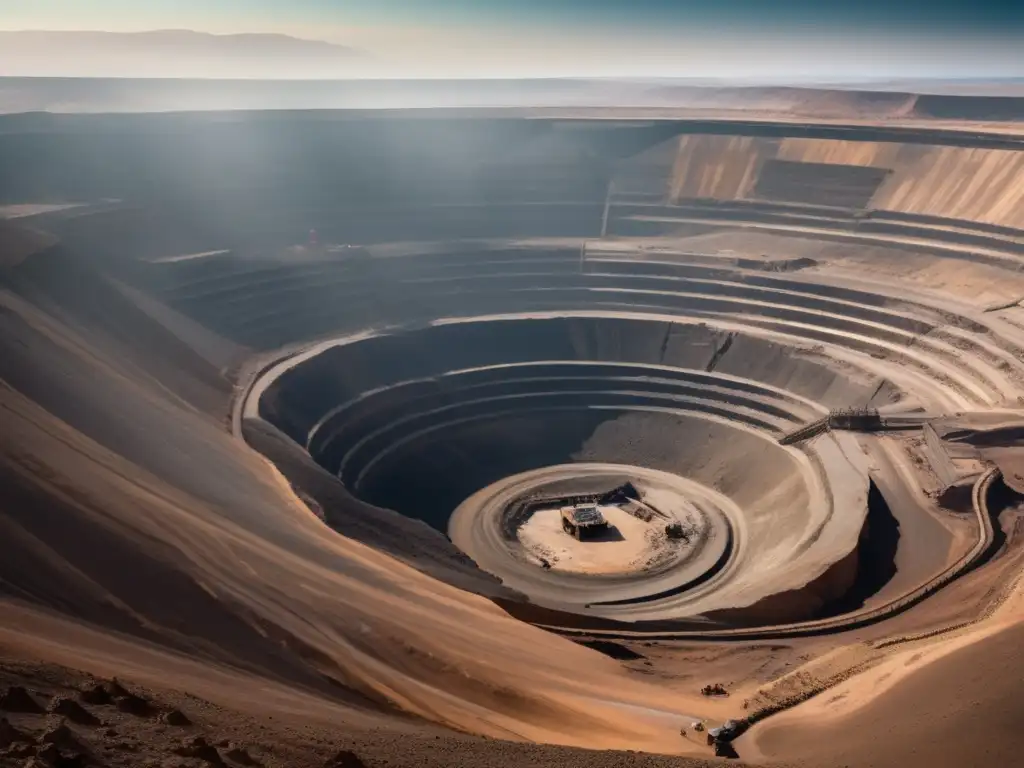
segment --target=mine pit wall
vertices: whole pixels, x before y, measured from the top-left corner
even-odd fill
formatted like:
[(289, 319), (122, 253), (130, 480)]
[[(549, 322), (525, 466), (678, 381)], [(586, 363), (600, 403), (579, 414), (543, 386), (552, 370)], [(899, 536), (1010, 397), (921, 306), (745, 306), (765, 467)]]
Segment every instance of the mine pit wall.
[[(659, 218), (674, 220), (677, 226), (687, 226), (699, 234), (708, 228), (757, 224), (791, 228), (804, 227), (814, 230), (813, 237), (842, 235), (844, 241), (855, 242), (859, 239), (868, 242), (884, 237), (921, 239), (927, 242), (915, 242), (912, 247), (920, 252), (950, 255), (951, 246), (977, 247), (1018, 255), (1024, 254), (1024, 248), (1019, 240), (1021, 229), (968, 219), (954, 219), (917, 213), (902, 213), (859, 206), (823, 209), (822, 202), (791, 203), (768, 199), (752, 199), (725, 201), (708, 198), (687, 198), (672, 202), (638, 200), (631, 196), (618, 195), (613, 198), (609, 218), (609, 233), (614, 234), (631, 222), (636, 226), (655, 223)], [(982, 254), (970, 254), (971, 260), (982, 260)], [(809, 192), (815, 192), (808, 182)]]
[(100, 261), (128, 268), (138, 259), (148, 260), (221, 250), (237, 252), (239, 265), (250, 262), (253, 255), (280, 254), (284, 249), (307, 241), (310, 230), (315, 230), (321, 243), (368, 244), (396, 241), (450, 241), (499, 238), (564, 237), (583, 238), (599, 236), (604, 205), (603, 192), (595, 189), (582, 201), (549, 201), (414, 203), (367, 208), (342, 208), (340, 204), (314, 205), (281, 213), (273, 208), (237, 209), (230, 199), (215, 202), (208, 226), (194, 229), (192, 212), (171, 210), (158, 201), (146, 206), (138, 205), (50, 218), (45, 227), (94, 261)]
[[(281, 375), (268, 390), (260, 405), (262, 414), (303, 447), (308, 443), (316, 456), (331, 427), (311, 436), (310, 431), (337, 405), (366, 392), (402, 381), (437, 377), (449, 371), (490, 366), (560, 360), (672, 366), (700, 371), (705, 369), (728, 335), (705, 325), (622, 318), (564, 317), (560, 318), (501, 320), (449, 324), (407, 333), (384, 334), (376, 338), (335, 346)], [(826, 405), (838, 406), (869, 399), (880, 382), (870, 377), (845, 376), (815, 360), (763, 339), (736, 334), (727, 352), (719, 358), (714, 373), (751, 379)]]
[[(324, 415), (337, 405), (362, 393), (400, 381), (435, 377), (452, 370), (537, 361), (587, 361), (629, 362), (697, 367), (712, 356), (717, 333), (708, 327), (671, 324), (667, 322), (588, 317), (455, 323), (403, 334), (383, 335), (370, 341), (337, 346), (282, 375), (267, 392), (287, 412), (264, 413), (272, 422), (284, 417), (279, 426), (304, 446), (309, 432)], [(662, 358), (661, 350), (667, 336), (673, 340)]]
[[(810, 551), (822, 569), (809, 583), (795, 571), (786, 577), (799, 586), (785, 597), (762, 605), (754, 596), (765, 587), (753, 575), (747, 591), (755, 605), (746, 619), (742, 613), (729, 614), (729, 621), (756, 622), (771, 614), (775, 621), (807, 619), (856, 581), (856, 558), (848, 547), (857, 540), (866, 509), (866, 472), (839, 486), (840, 507), (813, 512), (804, 473), (785, 450), (764, 451), (773, 439), (723, 423), (679, 414), (625, 413), (613, 410), (603, 412), (515, 411), (417, 438), (376, 465), (355, 491), (368, 502), (414, 515), (442, 531), (450, 511), (470, 493), (505, 476), (539, 466), (574, 461), (604, 461), (630, 463), (675, 472), (719, 489), (747, 511), (752, 522), (748, 535), (760, 547), (788, 549), (801, 534), (810, 537), (798, 547)], [(550, 360), (608, 361), (676, 365), (702, 370), (715, 357), (726, 335), (702, 325), (587, 317), (450, 324), (335, 346), (283, 374), (269, 387), (260, 405), (261, 415), (304, 447), (324, 466), (334, 471), (341, 456), (330, 453), (333, 431), (347, 425), (356, 412), (341, 412), (336, 426), (329, 413), (341, 402), (400, 381), (437, 378), (449, 370)], [(817, 398), (824, 396), (868, 398), (878, 385), (872, 381), (838, 380), (837, 373), (809, 359), (788, 360), (783, 350), (762, 340), (736, 337), (716, 367), (744, 376), (773, 370), (754, 363), (760, 353), (780, 365), (771, 384)], [(813, 517), (791, 528), (779, 524), (775, 514), (780, 508), (808, 510)], [(844, 462), (844, 448), (829, 441), (820, 446), (826, 461)], [(379, 418), (388, 422), (393, 414), (411, 415), (399, 399), (389, 403)], [(760, 456), (756, 481), (744, 456)], [(836, 554), (834, 542), (847, 541), (847, 549)], [(821, 526), (830, 526), (828, 536), (818, 539)], [(857, 477), (863, 481), (863, 494), (856, 489)]]
[[(405, 212), (423, 223), (398, 232), (403, 235), (416, 235), (421, 231), (418, 227), (429, 227), (434, 220), (432, 210), (420, 211), (417, 201), (410, 202), (406, 208), (359, 210), (342, 220), (337, 230), (330, 229), (337, 213), (332, 206), (322, 205), (321, 190), (316, 190), (305, 199), (298, 202), (279, 199), (279, 208), (263, 208), (267, 198), (249, 208), (232, 209), (219, 204), (224, 197), (243, 193), (248, 180), (240, 176), (233, 179), (234, 187), (220, 190), (219, 197), (206, 199), (201, 203), (217, 213), (205, 213), (211, 225), (210, 233), (180, 240), (180, 223), (197, 213), (190, 203), (173, 211), (174, 219), (162, 206), (164, 199), (148, 191), (141, 197), (150, 199), (152, 207), (142, 209), (147, 216), (159, 209), (162, 224), (157, 225), (150, 219), (134, 220), (134, 210), (121, 214), (125, 221), (112, 227), (97, 218), (90, 222), (84, 216), (81, 222), (68, 225), (70, 248), (75, 251), (89, 250), (92, 257), (111, 253), (126, 261), (139, 257), (177, 255), (184, 251), (202, 251), (218, 249), (228, 243), (241, 242), (247, 247), (260, 248), (293, 242), (308, 230), (310, 220), (321, 231), (331, 233), (321, 239), (335, 238), (347, 242), (346, 232), (355, 231), (361, 221), (373, 219), (364, 236), (368, 239), (390, 240), (394, 235), (397, 214)], [(528, 218), (527, 211), (532, 207), (527, 203), (520, 204), (510, 201), (517, 195), (536, 195), (537, 200), (547, 205), (553, 203), (536, 190), (529, 191), (528, 186), (510, 186), (509, 200), (495, 202), (494, 216), (486, 226), (500, 227), (496, 231), (523, 232), (546, 221), (557, 230), (558, 208), (555, 217), (538, 213), (536, 220)], [(285, 341), (308, 337), (309, 333), (337, 329), (336, 320), (329, 319), (321, 324), (298, 319), (283, 335), (272, 337), (259, 328), (249, 339), (257, 347), (268, 348)], [(592, 234), (599, 221), (604, 191), (603, 186), (593, 179), (588, 183), (593, 199), (579, 204), (581, 210), (586, 209), (585, 224), (580, 224), (581, 231)], [(112, 168), (125, 168), (135, 160), (129, 150), (122, 155), (112, 150), (102, 161), (105, 167), (94, 169), (95, 173), (82, 174), (81, 169), (69, 169), (68, 178), (94, 179), (103, 177)], [(21, 195), (30, 189), (38, 189), (43, 197), (60, 187), (65, 196), (69, 185), (40, 183), (38, 179), (53, 180), (52, 173), (42, 173), (27, 183), (18, 185), (12, 177), (5, 177), (5, 188)], [(453, 203), (450, 210), (455, 212), (440, 228), (456, 237), (463, 232), (463, 227), (472, 222), (475, 215), (465, 204)], [(47, 163), (60, 164), (60, 153), (24, 154), (18, 152), (16, 158), (32, 158), (35, 167), (42, 156)], [(922, 152), (945, 152), (953, 158), (963, 152), (987, 153), (995, 150), (959, 150), (925, 147)], [(937, 223), (942, 223), (944, 206), (937, 203), (920, 207), (934, 209)], [(827, 153), (816, 156), (815, 162), (832, 161), (837, 155)], [(217, 157), (206, 157), (208, 169), (216, 169)], [(907, 213), (892, 210), (889, 215), (894, 219)], [(83, 189), (84, 196), (94, 194), (98, 188)], [(102, 191), (117, 194), (124, 191), (109, 187)], [(431, 197), (420, 189), (417, 193), (420, 200)], [(576, 224), (570, 224), (563, 232), (574, 233)], [(1003, 211), (1011, 206), (1001, 204), (992, 210)], [(291, 409), (291, 404), (277, 404), (283, 410)], [(660, 186), (657, 195), (663, 197), (665, 186)], [(520, 211), (505, 219), (507, 211)], [(146, 234), (152, 226), (159, 234)], [(822, 145), (839, 143), (815, 140)], [(109, 238), (112, 230), (115, 236), (104, 243), (104, 237)], [(183, 188), (194, 189), (194, 185), (182, 184)], [(126, 233), (122, 239), (116, 235), (119, 231)], [(840, 398), (836, 405), (849, 403)], [(248, 230), (254, 220), (259, 225)], [(198, 268), (200, 272), (208, 268), (205, 264)], [(903, 152), (904, 160), (913, 153)], [(1017, 230), (1009, 229), (1004, 234), (1012, 234)], [(816, 382), (807, 386), (814, 388), (820, 385)], [(1014, 227), (1020, 223), (1011, 217)], [(716, 368), (728, 361), (728, 356)], [(8, 146), (5, 142), (3, 152), (7, 151)], [(874, 156), (871, 162), (880, 162)], [(921, 199), (928, 197), (921, 192)], [(751, 138), (750, 143), (760, 140)], [(716, 342), (712, 337), (710, 346)], [(145, 151), (154, 151), (152, 146)], [(536, 162), (543, 163), (543, 157)], [(182, 202), (170, 201), (176, 205)]]
[[(208, 199), (188, 199), (172, 190), (146, 189), (136, 177), (120, 189), (114, 168), (122, 172), (135, 153), (154, 149), (142, 139), (136, 147), (109, 147), (98, 154), (104, 166), (80, 178), (97, 181), (105, 194), (131, 196), (149, 203), (136, 211), (108, 213), (110, 220), (68, 217), (67, 232), (98, 252), (107, 247), (127, 259), (215, 249), (233, 243), (264, 249), (301, 239), (312, 223), (326, 240), (359, 241), (413, 239), (435, 230), (462, 237), (482, 221), (487, 234), (511, 232), (536, 235), (550, 221), (560, 234), (596, 233), (609, 175), (635, 166), (628, 153), (643, 149), (653, 134), (623, 129), (588, 129), (591, 138), (544, 129), (505, 126), (502, 142), (468, 141), (442, 155), (437, 147), (453, 135), (451, 126), (419, 135), (419, 148), (402, 163), (392, 163), (379, 152), (385, 141), (366, 154), (364, 169), (347, 160), (337, 169), (308, 162), (326, 139), (310, 140), (292, 166), (272, 141), (267, 169), (254, 171), (238, 165), (210, 133), (200, 140), (208, 146), (201, 170), (218, 176)], [(808, 163), (875, 168), (909, 161), (910, 145), (789, 138), (719, 137), (712, 153), (696, 152), (705, 136), (684, 136), (679, 141), (695, 140), (695, 156), (705, 157), (713, 177), (734, 152), (758, 153), (780, 163)], [(328, 313), (298, 311), (278, 328), (265, 325), (264, 314), (290, 315), (296, 301), (321, 308), (337, 298), (336, 289), (324, 292), (321, 301), (304, 282), (301, 291), (254, 293), (254, 315), (240, 318), (237, 338), (258, 349), (374, 321), (382, 315), (378, 306), (333, 309)], [(734, 349), (713, 364), (716, 371), (727, 373), (754, 362), (763, 369), (752, 377), (790, 383), (813, 399), (838, 407), (855, 402), (862, 385), (810, 362), (801, 374), (801, 362), (785, 361), (791, 372), (762, 362), (765, 356), (739, 354), (749, 343), (741, 336)], [(677, 158), (672, 154), (660, 164), (639, 169), (637, 190), (651, 189), (652, 200), (662, 200)], [(399, 320), (443, 315), (448, 297), (439, 296), (409, 312), (407, 293), (398, 292), (385, 310)], [(465, 282), (473, 297), (454, 311), (469, 314), (496, 306), (516, 310), (515, 301), (483, 291), (484, 283)], [(922, 156), (941, 152), (961, 163), (967, 155), (1004, 158), (1004, 150), (976, 150), (922, 146)], [(51, 168), (45, 173), (21, 179), (22, 187), (48, 190), (57, 185), (66, 169)], [(587, 306), (567, 287), (551, 296), (551, 306)], [(193, 239), (180, 240), (180, 222), (192, 219), (206, 224)], [(753, 177), (730, 193), (736, 201), (759, 186)], [(110, 225), (125, 235), (103, 245), (97, 238)], [(206, 269), (213, 271), (220, 259), (190, 267), (201, 284)], [(557, 223), (573, 205), (582, 212), (579, 227), (570, 215), (563, 230)], [(687, 348), (687, 333), (670, 332), (669, 347)], [(898, 174), (894, 165), (868, 203), (875, 206), (881, 190)], [(219, 299), (197, 300), (196, 311), (213, 313)], [(291, 201), (280, 193), (289, 185), (301, 187), (302, 193)], [(948, 212), (939, 204), (926, 207), (939, 223)], [(562, 257), (567, 270), (575, 263), (576, 249), (566, 249)], [(385, 181), (379, 181), (370, 161), (386, 164)], [(711, 352), (721, 341), (721, 336), (711, 332), (704, 346)], [(229, 201), (255, 190), (245, 207)], [(385, 192), (398, 192), (397, 202), (384, 204)], [(410, 268), (412, 260), (398, 259), (394, 270)], [(392, 275), (385, 268), (377, 278), (389, 285)], [(354, 192), (369, 184), (371, 189), (364, 200)], [(918, 215), (894, 209), (890, 217)], [(374, 143), (365, 130), (358, 141)], [(509, 259), (522, 258), (523, 252), (509, 252)], [(776, 205), (798, 205), (791, 201), (775, 200)], [(19, 188), (17, 177), (11, 177), (11, 189)], [(280, 422), (289, 429), (291, 414)], [(595, 154), (608, 160), (594, 164)], [(181, 184), (193, 193), (196, 184)], [(337, 178), (323, 179), (329, 169)], [(349, 212), (339, 217), (337, 207)]]
[[(322, 242), (364, 243), (485, 237), (598, 237), (610, 180), (614, 195), (670, 205), (692, 199), (783, 204), (829, 204), (901, 215), (914, 214), (1024, 228), (1024, 189), (1014, 182), (1024, 171), (1024, 151), (941, 144), (996, 144), (1006, 138), (878, 129), (695, 121), (628, 124), (512, 119), (312, 119), (307, 115), (284, 113), (271, 116), (47, 116), (36, 129), (13, 128), (0, 145), (4, 184), (0, 202), (63, 200), (126, 200), (105, 211), (73, 212), (51, 217), (58, 234), (98, 258), (129, 260), (212, 250), (272, 251), (303, 240), (315, 228)], [(20, 121), (0, 117), (0, 128)]]
[(522, 409), (491, 417), (485, 417), (441, 429), (408, 442), (390, 453), (358, 480), (357, 493), (376, 504), (396, 509), (405, 514), (419, 517), (432, 526), (446, 532), (451, 512), (472, 493), (505, 477), (541, 467), (573, 462), (580, 448), (601, 425), (617, 413), (574, 409), (534, 411)]
[[(779, 482), (781, 475), (770, 467), (757, 467), (756, 482), (749, 482), (753, 470), (740, 454), (735, 456), (735, 467), (746, 467), (748, 474), (744, 481), (744, 515), (752, 524), (750, 534), (760, 538), (755, 564), (770, 563), (791, 546), (785, 557), (799, 557), (772, 569), (770, 576), (754, 567), (745, 568), (726, 588), (733, 594), (737, 608), (719, 616), (737, 624), (783, 623), (817, 618), (825, 606), (839, 599), (853, 587), (858, 577), (858, 549), (866, 539), (869, 482), (867, 462), (855, 438), (842, 434), (829, 434), (818, 437), (809, 448), (817, 469), (828, 484), (829, 504), (816, 503), (812, 489), (803, 526), (790, 526), (788, 518), (780, 518), (780, 510), (790, 509), (797, 492), (790, 482)], [(763, 582), (768, 577), (777, 591), (766, 594)], [(795, 481), (797, 475), (789, 475), (786, 481)], [(768, 452), (761, 452), (753, 455), (766, 456)]]
[[(219, 249), (267, 251), (303, 241), (310, 228), (318, 231), (322, 242), (364, 243), (487, 237), (598, 236), (611, 167), (620, 159), (670, 137), (672, 126), (620, 126), (613, 124), (581, 129), (553, 121), (512, 119), (311, 118), (301, 113), (221, 116), (50, 116), (47, 130), (7, 133), (0, 145), (0, 167), (5, 168), (0, 203), (51, 200), (124, 200), (107, 211), (73, 212), (55, 219), (59, 232), (96, 256), (129, 260)], [(15, 118), (0, 118), (1, 130)]]
[(338, 479), (316, 464), (306, 452), (271, 425), (259, 419), (247, 419), (242, 422), (242, 434), (247, 444), (271, 461), (324, 523), (342, 535), (386, 553), (416, 569), (453, 586), (489, 597), (521, 602), (524, 597), (501, 585), (499, 580), (478, 569), (471, 559), (453, 546), (447, 537), (418, 520), (404, 516), (392, 510), (376, 507), (352, 495)]
[(705, 614), (705, 618), (715, 624), (738, 628), (748, 627), (769, 626), (806, 621), (821, 618), (823, 612), (831, 604), (842, 599), (857, 583), (859, 567), (859, 547), (854, 547), (849, 553), (831, 565), (820, 575), (800, 588), (784, 591), (759, 600), (753, 604), (742, 608), (713, 611)]
[(659, 192), (666, 203), (677, 203), (690, 199), (713, 199), (721, 201), (761, 201), (822, 205), (969, 220), (1024, 228), (1024, 188), (1017, 182), (1024, 172), (1024, 153), (1007, 149), (986, 149), (889, 142), (834, 140), (814, 138), (763, 138), (751, 136), (684, 135), (642, 153), (623, 164), (616, 179), (616, 192), (655, 199)]
[[(422, 323), (439, 316), (556, 309), (628, 309), (627, 302), (639, 298), (627, 290), (658, 285), (645, 277), (642, 268), (633, 276), (624, 272), (630, 263), (596, 263), (590, 268), (607, 274), (580, 274), (578, 249), (518, 249), (504, 251), (479, 250), (474, 256), (460, 253), (458, 259), (440, 254), (374, 258), (361, 266), (339, 259), (322, 263), (277, 263), (244, 271), (245, 259), (238, 259), (239, 273), (232, 279), (232, 262), (220, 257), (198, 260), (208, 262), (203, 267), (174, 265), (164, 283), (172, 304), (224, 336), (258, 349), (316, 336), (396, 323)], [(654, 294), (640, 297), (653, 310), (664, 304), (665, 312), (715, 312), (723, 314), (733, 311), (746, 299), (771, 299), (773, 290), (789, 291), (783, 298), (797, 306), (769, 308), (774, 319), (800, 318), (799, 312), (828, 305), (804, 286), (782, 282), (765, 283), (749, 273), (727, 285), (694, 285), (688, 290), (706, 293), (686, 295)], [(818, 320), (839, 331), (863, 329), (857, 324), (864, 321), (887, 325), (876, 334), (897, 343), (928, 330), (930, 325), (883, 310), (843, 304)], [(712, 278), (714, 270), (663, 266), (666, 276), (694, 274)], [(177, 289), (167, 283), (184, 281), (189, 273), (194, 287), (182, 283)], [(835, 407), (851, 402), (839, 395)], [(838, 309), (849, 309), (851, 317), (840, 316)], [(467, 274), (455, 276), (463, 268)]]

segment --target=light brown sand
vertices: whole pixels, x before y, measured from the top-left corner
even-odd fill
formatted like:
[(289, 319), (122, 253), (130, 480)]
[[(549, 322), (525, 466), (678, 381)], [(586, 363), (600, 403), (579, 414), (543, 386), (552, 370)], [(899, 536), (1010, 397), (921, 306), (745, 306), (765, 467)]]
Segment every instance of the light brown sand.
[(548, 562), (552, 570), (570, 573), (614, 574), (635, 572), (655, 565), (670, 555), (674, 545), (664, 536), (664, 524), (647, 523), (616, 506), (600, 508), (609, 524), (609, 531), (598, 539), (578, 541), (562, 530), (559, 509), (538, 509), (519, 530), (519, 538), (532, 559), (539, 565), (542, 559)]

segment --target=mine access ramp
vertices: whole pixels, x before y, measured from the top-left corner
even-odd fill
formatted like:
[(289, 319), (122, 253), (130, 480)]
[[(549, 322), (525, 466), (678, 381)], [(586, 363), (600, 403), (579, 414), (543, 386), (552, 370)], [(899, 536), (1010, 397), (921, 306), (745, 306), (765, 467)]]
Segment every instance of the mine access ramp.
[(863, 432), (871, 432), (919, 429), (932, 417), (926, 414), (908, 414), (882, 415), (878, 410), (870, 408), (851, 408), (849, 409), (833, 409), (828, 415), (804, 425), (781, 436), (778, 441), (782, 446), (790, 445), (810, 439), (826, 432), (837, 430)]

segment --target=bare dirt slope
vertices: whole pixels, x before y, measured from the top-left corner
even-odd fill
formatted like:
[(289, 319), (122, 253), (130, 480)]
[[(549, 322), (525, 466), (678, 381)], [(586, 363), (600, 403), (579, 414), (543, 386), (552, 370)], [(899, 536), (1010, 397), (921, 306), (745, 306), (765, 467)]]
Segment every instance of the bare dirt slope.
[(509, 618), (490, 602), (428, 578), (407, 565), (332, 532), (300, 502), (277, 471), (226, 431), (224, 419), (230, 387), (208, 363), (154, 326), (127, 300), (63, 292), (48, 279), (60, 262), (50, 261), (42, 271), (11, 274), (1, 293), (0, 478), (4, 555), (0, 560), (0, 606), (5, 653), (74, 667), (100, 676), (120, 675), (156, 688), (188, 690), (230, 710), (256, 706), (269, 718), (302, 711), (312, 718), (366, 728), (421, 718), (489, 736), (611, 748), (643, 745), (657, 751), (695, 751), (676, 734), (689, 709), (685, 701), (628, 678), (613, 660)]
[[(20, 688), (39, 711), (26, 712), (4, 707), (0, 715), (0, 765), (21, 768), (35, 759), (87, 755), (93, 764), (117, 768), (218, 764), (278, 768), (446, 768), (465, 765), (480, 768), (616, 768), (627, 765), (642, 768), (703, 768), (716, 764), (707, 760), (631, 752), (603, 752), (474, 737), (431, 726), (399, 721), (357, 723), (338, 710), (292, 692), (287, 701), (288, 710), (268, 712), (267, 703), (282, 701), (280, 690), (267, 687), (265, 682), (238, 678), (232, 682), (238, 693), (230, 707), (214, 703), (200, 693), (209, 669), (205, 668), (202, 678), (182, 677), (169, 689), (164, 682), (153, 686), (108, 676), (93, 676), (49, 663), (36, 662), (30, 649), (4, 644), (0, 664), (0, 696), (6, 698)], [(103, 690), (128, 693), (124, 696), (104, 697)], [(48, 712), (57, 708), (73, 717)], [(6, 658), (16, 652), (18, 661)]]
[[(767, 725), (757, 741), (766, 758), (782, 755), (808, 765), (820, 765), (822, 743), (829, 744), (830, 764), (881, 767), (916, 765), (950, 768), (989, 765), (1014, 765), (1020, 760), (1020, 722), (1024, 714), (1024, 674), (1018, 665), (1007, 663), (1017, 654), (1024, 639), (1024, 629), (1017, 625), (968, 645), (911, 673), (898, 685), (880, 693), (864, 692), (865, 705), (842, 717), (830, 717), (825, 713), (774, 726)], [(916, 659), (912, 656), (903, 663), (913, 665)]]

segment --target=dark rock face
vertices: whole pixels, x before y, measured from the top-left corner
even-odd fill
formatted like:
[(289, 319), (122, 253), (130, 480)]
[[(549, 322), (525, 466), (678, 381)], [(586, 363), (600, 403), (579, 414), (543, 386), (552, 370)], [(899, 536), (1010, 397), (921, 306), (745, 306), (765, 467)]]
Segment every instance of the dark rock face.
[(202, 737), (194, 737), (187, 740), (173, 751), (183, 757), (190, 757), (199, 759), (212, 765), (225, 765), (224, 761), (217, 749)]
[(77, 749), (80, 745), (78, 739), (72, 730), (62, 721), (59, 725), (46, 731), (40, 739), (41, 743), (50, 745), (62, 749)]
[(177, 727), (182, 727), (191, 725), (191, 721), (184, 713), (176, 709), (175, 710), (171, 710), (163, 714), (160, 719), (165, 724)]
[(151, 704), (142, 697), (132, 694), (126, 695), (115, 697), (115, 705), (118, 710), (125, 713), (140, 717), (149, 717), (155, 715), (155, 710)]
[(244, 747), (233, 747), (225, 752), (225, 756), (228, 760), (241, 765), (254, 766), (259, 764), (248, 752)]
[(11, 712), (31, 714), (40, 714), (44, 711), (42, 707), (29, 693), (26, 689), (20, 686), (12, 686), (5, 691), (0, 697), (0, 710)]
[(105, 706), (113, 703), (113, 697), (106, 687), (100, 684), (96, 684), (80, 692), (79, 697), (84, 703), (96, 706)]
[(96, 726), (100, 724), (99, 719), (79, 703), (73, 699), (62, 696), (56, 696), (52, 701), (48, 709), (49, 712), (65, 717), (70, 721), (82, 725)]
[(31, 742), (31, 738), (11, 724), (5, 717), (0, 720), (0, 749), (6, 749), (14, 744)]
[(325, 763), (325, 768), (368, 768), (357, 754), (349, 750), (341, 750), (334, 756)]

